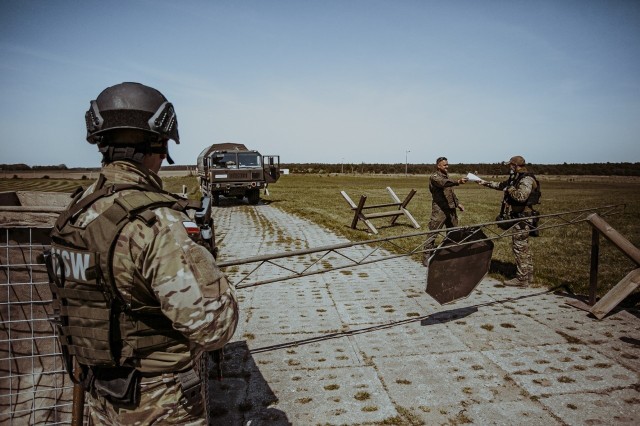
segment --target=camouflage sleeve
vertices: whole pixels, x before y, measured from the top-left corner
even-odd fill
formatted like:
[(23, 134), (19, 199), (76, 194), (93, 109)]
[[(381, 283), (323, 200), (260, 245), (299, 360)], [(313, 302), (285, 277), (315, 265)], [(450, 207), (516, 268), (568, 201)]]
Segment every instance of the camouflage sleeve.
[(431, 175), (430, 180), (432, 185), (436, 187), (443, 188), (454, 186), (458, 186), (459, 185), (457, 181), (454, 181), (443, 176), (437, 173), (435, 173)]
[(526, 176), (520, 180), (517, 186), (511, 186), (507, 188), (507, 191), (512, 198), (519, 202), (525, 202), (529, 197), (533, 189), (535, 182), (533, 178), (529, 176)]
[(142, 267), (144, 278), (151, 286), (159, 301), (163, 312), (172, 322), (174, 328), (182, 333), (192, 342), (208, 351), (220, 348), (232, 337), (238, 323), (238, 306), (234, 288), (215, 264), (213, 256), (203, 247), (192, 241), (187, 234), (182, 222), (189, 219), (185, 215), (168, 208), (154, 210), (158, 219), (154, 225), (156, 236), (147, 248)]
[(508, 180), (506, 181), (498, 182), (486, 181), (482, 184), (483, 186), (497, 190), (503, 190), (508, 184)]

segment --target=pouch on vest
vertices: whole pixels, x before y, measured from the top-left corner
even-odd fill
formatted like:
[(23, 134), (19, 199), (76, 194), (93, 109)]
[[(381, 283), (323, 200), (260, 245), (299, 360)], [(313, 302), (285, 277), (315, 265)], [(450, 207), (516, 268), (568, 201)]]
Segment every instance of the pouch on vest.
[(139, 391), (140, 375), (139, 371), (134, 368), (129, 368), (123, 367), (121, 368), (93, 368), (94, 378), (93, 386), (97, 394), (105, 398), (114, 404), (129, 405), (137, 405), (139, 401)]
[(497, 223), (498, 228), (505, 230), (507, 230), (511, 228), (515, 223), (513, 222), (503, 222), (510, 219), (512, 219), (506, 214), (501, 214), (496, 217), (495, 221), (499, 223)]

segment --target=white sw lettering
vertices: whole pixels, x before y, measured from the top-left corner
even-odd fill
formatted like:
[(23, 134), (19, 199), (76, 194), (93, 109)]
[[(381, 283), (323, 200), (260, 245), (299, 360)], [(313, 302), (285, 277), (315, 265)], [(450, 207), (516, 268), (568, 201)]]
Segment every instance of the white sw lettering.
[(64, 276), (74, 281), (87, 283), (86, 273), (86, 269), (94, 265), (92, 253), (76, 251), (62, 248), (52, 248), (53, 258), (53, 265), (56, 275), (61, 276), (61, 267), (60, 260), (61, 258), (64, 265)]
[(88, 253), (75, 253), (74, 257), (72, 253), (72, 257), (73, 275), (76, 280), (86, 281), (85, 271), (89, 264), (90, 257)]

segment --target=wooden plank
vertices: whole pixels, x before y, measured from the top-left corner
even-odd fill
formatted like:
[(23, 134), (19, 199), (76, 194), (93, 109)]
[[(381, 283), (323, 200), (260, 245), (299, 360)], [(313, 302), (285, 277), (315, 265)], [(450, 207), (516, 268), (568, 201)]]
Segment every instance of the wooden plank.
[(403, 212), (399, 210), (395, 211), (381, 212), (372, 213), (368, 213), (364, 215), (367, 219), (383, 218), (384, 217), (399, 216), (403, 214)]
[(406, 208), (409, 203), (412, 199), (414, 195), (415, 195), (417, 191), (414, 189), (413, 188), (404, 200), (403, 200), (402, 204), (402, 208)]
[(359, 202), (358, 206), (356, 208), (353, 221), (352, 222), (351, 229), (356, 229), (358, 219), (360, 219), (364, 220), (366, 225), (366, 220), (364, 219), (362, 214), (361, 212), (367, 198), (365, 195), (362, 195)]
[(408, 210), (403, 208), (402, 210), (405, 215), (412, 223), (414, 227), (414, 228), (419, 229), (420, 227), (419, 223), (418, 223), (410, 213)]
[(369, 209), (381, 208), (388, 207), (396, 207), (402, 205), (399, 203), (386, 203), (388, 204), (371, 205), (363, 207), (364, 210)]
[(596, 303), (597, 299), (597, 282), (598, 272), (599, 250), (599, 230), (592, 226), (592, 242), (591, 249), (590, 272), (589, 297), (589, 303), (592, 307)]
[(621, 234), (613, 228), (597, 214), (593, 213), (587, 217), (591, 225), (598, 229), (606, 238), (619, 248), (622, 252), (639, 266), (640, 266), (640, 250)]
[(400, 200), (392, 189), (391, 187), (388, 187), (386, 188), (392, 198), (397, 204), (401, 204), (401, 202)]
[(361, 219), (367, 226), (373, 234), (378, 234), (378, 232), (374, 225), (368, 219), (362, 215)]
[[(399, 198), (392, 189), (391, 187), (386, 188), (389, 193), (391, 197), (395, 202), (395, 203), (398, 207), (399, 211), (401, 211), (403, 207), (401, 202)], [(395, 215), (397, 216), (393, 216), (390, 222), (391, 226), (395, 225), (399, 216), (400, 215)]]
[(352, 209), (356, 209), (357, 207), (355, 204), (348, 195), (347, 195), (345, 191), (340, 191), (341, 194), (345, 199), (348, 203)]
[(613, 288), (589, 310), (590, 312), (600, 320), (604, 317), (625, 298), (640, 286), (640, 268), (637, 268), (628, 274)]

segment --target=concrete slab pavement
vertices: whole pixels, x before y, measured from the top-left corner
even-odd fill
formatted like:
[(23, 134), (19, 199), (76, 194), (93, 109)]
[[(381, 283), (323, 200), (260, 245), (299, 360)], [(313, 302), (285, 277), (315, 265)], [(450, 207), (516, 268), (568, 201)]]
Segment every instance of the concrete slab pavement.
[[(213, 424), (277, 425), (452, 424), (611, 425), (640, 424), (640, 313), (637, 306), (615, 311), (601, 321), (565, 304), (566, 298), (538, 288), (528, 289), (507, 288), (487, 277), (469, 298), (442, 307), (424, 292), (425, 270), (420, 263), (406, 257), (343, 270), (238, 290), (241, 303), (241, 322), (232, 342), (227, 346), (224, 367), (225, 380), (212, 383)], [(271, 206), (228, 205), (215, 210), (221, 261), (340, 243), (346, 240), (308, 221), (286, 214)], [(238, 266), (225, 271), (236, 283), (249, 266)], [(308, 259), (279, 259), (279, 263), (298, 270)], [(260, 279), (279, 273), (274, 268), (260, 268)], [(332, 265), (333, 259), (327, 258), (321, 261)]]

